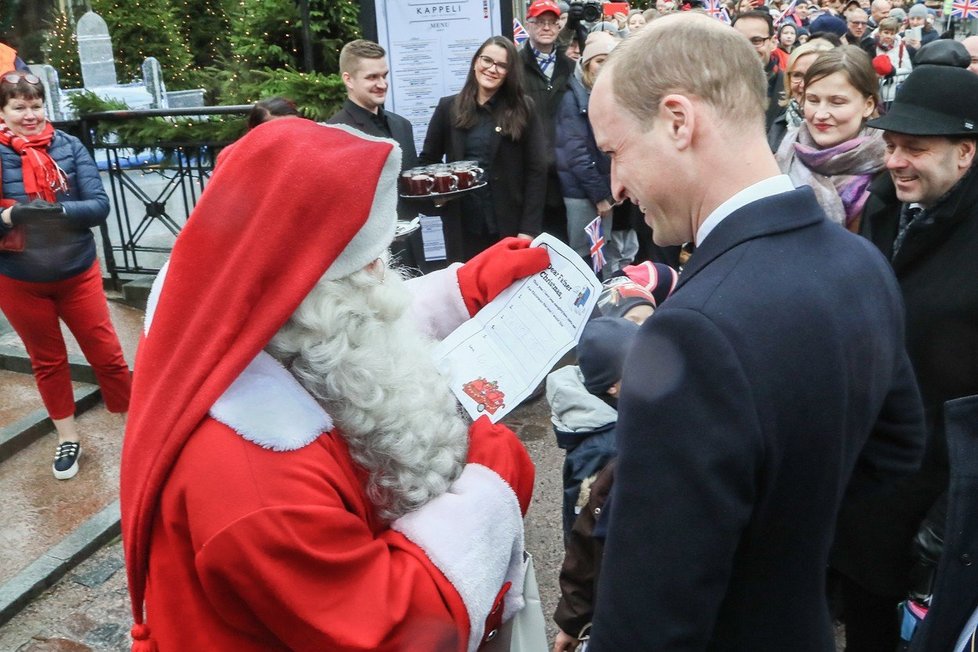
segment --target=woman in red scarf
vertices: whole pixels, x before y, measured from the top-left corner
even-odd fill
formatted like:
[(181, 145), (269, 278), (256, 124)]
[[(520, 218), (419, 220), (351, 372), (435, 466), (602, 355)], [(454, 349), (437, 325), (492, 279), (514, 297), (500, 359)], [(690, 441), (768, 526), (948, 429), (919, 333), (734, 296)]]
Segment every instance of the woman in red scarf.
[(110, 320), (91, 228), (105, 222), (110, 206), (93, 159), (78, 139), (54, 129), (44, 116), (44, 91), (39, 79), (30, 73), (10, 72), (0, 76), (0, 159), (3, 201), (0, 216), (0, 238), (15, 229), (23, 232), (25, 243), (22, 251), (0, 250), (0, 309), (23, 341), (29, 354), (39, 392), (59, 435), (53, 470), (56, 479), (69, 479), (77, 473), (80, 448), (74, 417), (74, 401), (65, 343), (61, 333), (59, 318), (70, 328), (96, 374), (108, 411), (124, 413), (129, 409), (130, 373)]

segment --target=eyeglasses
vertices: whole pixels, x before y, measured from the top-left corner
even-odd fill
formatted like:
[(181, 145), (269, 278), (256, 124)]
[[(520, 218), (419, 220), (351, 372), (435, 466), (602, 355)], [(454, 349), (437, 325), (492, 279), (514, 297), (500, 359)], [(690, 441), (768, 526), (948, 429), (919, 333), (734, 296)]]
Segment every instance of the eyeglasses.
[(479, 55), (478, 59), (487, 70), (495, 66), (498, 72), (505, 73), (508, 71), (508, 64), (497, 61), (485, 55)]
[(0, 77), (3, 81), (12, 84), (16, 84), (23, 80), (24, 80), (31, 84), (40, 84), (40, 79), (35, 75), (28, 73), (8, 73)]
[(527, 22), (542, 28), (552, 29), (556, 28), (558, 24), (557, 21), (549, 20), (529, 19)]
[(761, 45), (772, 37), (769, 36), (765, 37), (757, 36), (754, 37), (750, 37), (749, 40), (752, 45), (757, 46)]

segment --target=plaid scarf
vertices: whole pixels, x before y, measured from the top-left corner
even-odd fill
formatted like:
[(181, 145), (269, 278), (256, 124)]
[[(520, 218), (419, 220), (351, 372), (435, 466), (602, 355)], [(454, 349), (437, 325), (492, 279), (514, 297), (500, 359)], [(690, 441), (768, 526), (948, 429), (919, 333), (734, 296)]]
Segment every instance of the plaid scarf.
[(552, 79), (555, 65), (557, 51), (556, 47), (548, 54), (543, 53), (530, 45), (532, 52), (541, 71), (548, 79)]
[(49, 155), (48, 150), (55, 133), (53, 126), (47, 122), (39, 134), (31, 136), (16, 135), (7, 125), (0, 123), (0, 144), (8, 146), (21, 157), (24, 189), (29, 198), (34, 199), (40, 198), (50, 202), (57, 201), (56, 192), (67, 193), (67, 181), (65, 173)]

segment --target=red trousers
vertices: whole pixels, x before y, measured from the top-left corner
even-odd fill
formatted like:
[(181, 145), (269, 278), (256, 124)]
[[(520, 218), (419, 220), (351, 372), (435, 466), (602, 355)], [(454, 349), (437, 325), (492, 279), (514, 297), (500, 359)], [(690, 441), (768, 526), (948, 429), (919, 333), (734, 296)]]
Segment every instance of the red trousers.
[(97, 259), (88, 270), (68, 279), (52, 282), (25, 282), (0, 275), (0, 308), (25, 345), (30, 358), (35, 379), (44, 404), (52, 420), (73, 416), (75, 408), (66, 347), (59, 323), (62, 319), (78, 342), (86, 358), (93, 368), (108, 410), (112, 412), (128, 412), (131, 383), (131, 375), (109, 316), (107, 301), (103, 289), (99, 264)]

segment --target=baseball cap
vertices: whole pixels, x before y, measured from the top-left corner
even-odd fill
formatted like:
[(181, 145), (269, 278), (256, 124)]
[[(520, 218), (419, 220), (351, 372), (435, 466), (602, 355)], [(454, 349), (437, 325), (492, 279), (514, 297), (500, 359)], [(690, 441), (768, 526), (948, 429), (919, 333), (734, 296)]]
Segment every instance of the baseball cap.
[(526, 14), (528, 18), (534, 18), (539, 16), (544, 13), (550, 12), (559, 17), (561, 14), (560, 8), (558, 4), (552, 0), (534, 0), (529, 7)]

